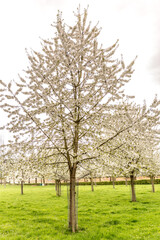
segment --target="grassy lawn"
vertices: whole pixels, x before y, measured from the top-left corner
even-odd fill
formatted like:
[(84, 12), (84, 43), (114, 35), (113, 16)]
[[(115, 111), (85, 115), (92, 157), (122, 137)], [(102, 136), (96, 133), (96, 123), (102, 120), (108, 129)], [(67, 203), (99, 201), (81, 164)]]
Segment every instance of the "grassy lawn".
[(62, 239), (67, 240), (71, 239), (76, 240), (105, 240), (135, 240), (137, 239), (160, 240), (160, 185), (155, 185), (156, 193), (152, 193), (150, 185), (136, 185), (137, 201), (134, 203), (130, 202), (130, 186), (118, 186), (114, 189), (110, 186), (96, 186), (94, 192), (91, 192), (90, 186), (79, 186), (79, 208), (78, 215), (79, 232), (74, 234), (70, 233), (67, 228), (68, 209), (67, 202), (67, 186), (62, 187), (62, 197), (57, 197), (55, 193), (54, 186), (24, 186), (24, 195), (20, 195), (20, 186), (11, 186), (7, 185), (6, 188), (4, 186), (0, 186), (0, 239), (14, 240), (37, 239), (42, 240), (44, 239), (49, 240), (53, 239), (58, 240)]

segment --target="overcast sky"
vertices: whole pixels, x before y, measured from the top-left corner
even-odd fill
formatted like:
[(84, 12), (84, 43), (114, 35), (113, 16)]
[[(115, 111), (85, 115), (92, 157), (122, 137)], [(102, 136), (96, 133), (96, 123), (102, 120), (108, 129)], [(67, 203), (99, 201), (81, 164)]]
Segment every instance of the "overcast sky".
[(160, 6), (160, 0), (0, 0), (0, 78), (6, 82), (17, 78), (18, 73), (27, 67), (27, 60), (25, 48), (30, 49), (40, 50), (40, 37), (45, 38), (53, 37), (55, 31), (51, 25), (56, 19), (57, 10), (62, 10), (64, 19), (66, 23), (73, 24), (74, 20), (74, 12), (80, 3), (82, 10), (89, 5), (89, 14), (88, 19), (95, 23), (99, 22), (99, 26), (103, 28), (100, 36), (99, 41), (104, 47), (108, 47), (119, 38), (119, 53), (123, 53), (124, 60), (128, 63), (138, 55), (135, 66), (135, 72), (131, 81), (127, 88), (128, 93), (136, 96), (136, 101), (141, 104), (145, 98), (149, 104), (156, 93), (160, 96), (160, 49), (159, 45), (160, 39), (160, 16), (159, 12)]

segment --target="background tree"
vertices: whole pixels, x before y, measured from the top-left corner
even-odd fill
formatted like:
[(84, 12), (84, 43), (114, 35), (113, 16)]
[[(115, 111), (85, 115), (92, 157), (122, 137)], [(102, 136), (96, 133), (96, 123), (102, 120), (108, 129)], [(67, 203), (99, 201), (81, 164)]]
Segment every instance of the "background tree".
[(142, 169), (148, 165), (147, 161), (148, 155), (149, 145), (151, 149), (155, 147), (159, 144), (159, 130), (157, 129), (159, 122), (159, 115), (160, 113), (158, 109), (159, 107), (159, 102), (156, 97), (153, 102), (148, 109), (145, 105), (142, 107), (134, 105), (128, 105), (124, 106), (125, 114), (120, 118), (119, 123), (124, 121), (123, 119), (127, 117), (130, 121), (136, 123), (130, 128), (121, 134), (116, 140), (116, 145), (118, 141), (119, 147), (117, 147), (114, 156), (119, 159), (119, 166), (121, 170), (121, 174), (125, 176), (130, 176), (131, 181), (132, 201), (136, 201), (136, 197), (134, 185), (134, 179), (136, 175), (140, 173)]
[(152, 188), (152, 192), (155, 192), (155, 188), (154, 181), (156, 176), (159, 176), (160, 170), (160, 158), (159, 151), (156, 150), (158, 149), (154, 149), (154, 151), (152, 146), (148, 145), (146, 151), (146, 158), (144, 167), (142, 168), (141, 175), (144, 176), (149, 176), (151, 180)]

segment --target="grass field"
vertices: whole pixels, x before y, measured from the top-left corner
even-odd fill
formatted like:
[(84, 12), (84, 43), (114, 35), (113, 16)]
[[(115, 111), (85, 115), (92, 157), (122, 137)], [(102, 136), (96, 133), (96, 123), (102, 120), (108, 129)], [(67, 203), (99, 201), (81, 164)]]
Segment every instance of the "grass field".
[(96, 186), (94, 192), (91, 193), (90, 186), (79, 186), (79, 205), (78, 218), (79, 232), (74, 234), (69, 232), (67, 226), (68, 211), (67, 200), (67, 186), (62, 187), (62, 197), (57, 197), (55, 193), (54, 186), (24, 186), (24, 195), (20, 195), (20, 186), (13, 186), (7, 185), (6, 188), (4, 186), (0, 186), (0, 239), (15, 240), (23, 240), (27, 239), (40, 240), (60, 240), (62, 239), (67, 240), (71, 239), (76, 240), (105, 240), (142, 240), (146, 239), (151, 240), (160, 240), (160, 185), (156, 185), (156, 193), (152, 193), (150, 185), (136, 185), (137, 202), (130, 202), (130, 186), (118, 186), (114, 189), (110, 186)]

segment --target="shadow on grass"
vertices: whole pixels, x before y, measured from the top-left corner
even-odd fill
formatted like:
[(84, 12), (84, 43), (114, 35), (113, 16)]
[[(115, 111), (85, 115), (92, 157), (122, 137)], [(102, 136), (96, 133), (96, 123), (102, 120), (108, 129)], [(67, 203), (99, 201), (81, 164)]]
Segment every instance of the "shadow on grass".
[(113, 220), (109, 221), (106, 221), (103, 225), (103, 227), (111, 226), (112, 225), (116, 225), (120, 224), (120, 221), (118, 220)]
[(53, 225), (54, 224), (54, 220), (51, 218), (39, 218), (31, 220), (35, 223), (39, 223), (52, 224)]
[(31, 216), (43, 216), (48, 215), (48, 213), (39, 211), (32, 210), (30, 213)]

